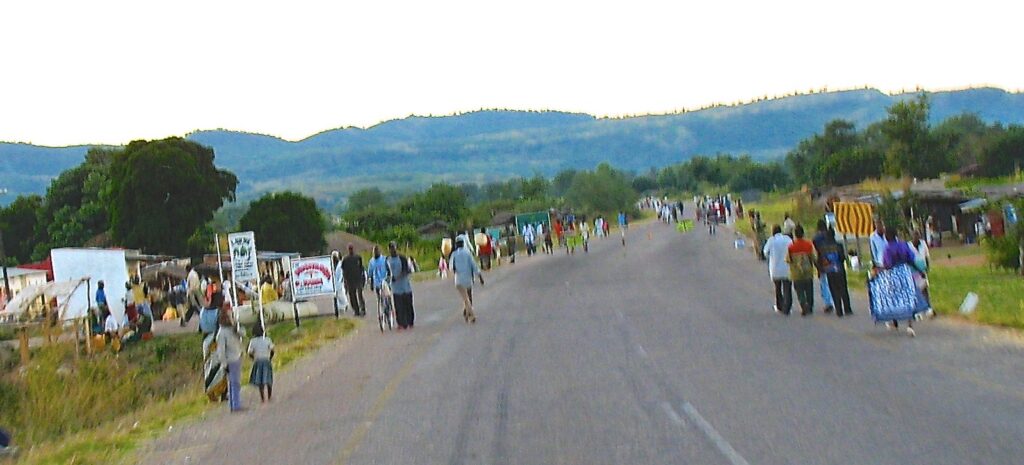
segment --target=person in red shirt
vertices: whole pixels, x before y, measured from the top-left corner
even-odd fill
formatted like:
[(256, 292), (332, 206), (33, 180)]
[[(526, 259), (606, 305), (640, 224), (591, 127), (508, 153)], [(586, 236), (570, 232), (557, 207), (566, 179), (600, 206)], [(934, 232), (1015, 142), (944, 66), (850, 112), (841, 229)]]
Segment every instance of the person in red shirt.
[(561, 220), (556, 219), (555, 226), (554, 224), (553, 230), (554, 230), (557, 242), (560, 247), (565, 245), (564, 238), (564, 228), (562, 224)]
[(814, 280), (818, 262), (813, 243), (804, 238), (804, 230), (802, 225), (797, 225), (794, 231), (795, 239), (788, 249), (787, 261), (790, 265), (790, 276), (801, 307), (801, 316), (808, 316), (813, 312)]

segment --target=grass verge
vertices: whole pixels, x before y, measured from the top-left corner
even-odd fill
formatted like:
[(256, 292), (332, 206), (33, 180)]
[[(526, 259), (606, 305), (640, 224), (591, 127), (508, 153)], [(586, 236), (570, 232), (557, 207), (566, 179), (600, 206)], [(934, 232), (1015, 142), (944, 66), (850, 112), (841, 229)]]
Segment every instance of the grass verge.
[[(201, 351), (198, 336), (194, 334), (160, 336), (152, 342), (129, 348), (117, 356), (104, 353), (74, 361), (71, 347), (60, 345), (41, 349), (35, 353), (31, 366), (22, 373), (15, 369), (5, 374), (0, 382), (0, 423), (10, 427), (22, 452), (19, 463), (30, 465), (45, 464), (109, 464), (131, 463), (131, 452), (180, 421), (195, 417), (214, 407), (203, 395), (199, 377)], [(269, 333), (278, 348), (274, 362), (276, 370), (285, 368), (296, 360), (332, 341), (351, 333), (356, 325), (351, 319), (317, 318), (304, 320), (302, 330), (296, 331), (289, 321), (270, 326)], [(250, 362), (246, 359), (243, 371)]]
[[(1024, 279), (1012, 272), (1001, 270), (992, 270), (985, 266), (966, 266), (948, 267), (936, 266), (929, 272), (930, 290), (933, 308), (940, 314), (955, 315), (976, 322), (993, 325), (1024, 329)], [(969, 291), (979, 295), (979, 302), (975, 311), (967, 315), (961, 315), (958, 309)]]

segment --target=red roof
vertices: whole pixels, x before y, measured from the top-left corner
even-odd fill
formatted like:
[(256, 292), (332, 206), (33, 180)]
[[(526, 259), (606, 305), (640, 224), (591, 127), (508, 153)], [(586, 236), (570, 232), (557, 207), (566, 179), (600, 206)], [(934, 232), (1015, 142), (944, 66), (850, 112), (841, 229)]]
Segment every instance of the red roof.
[(32, 269), (39, 270), (45, 270), (47, 273), (47, 281), (54, 281), (53, 268), (51, 257), (47, 257), (46, 259), (40, 262), (20, 265), (18, 265), (18, 268)]

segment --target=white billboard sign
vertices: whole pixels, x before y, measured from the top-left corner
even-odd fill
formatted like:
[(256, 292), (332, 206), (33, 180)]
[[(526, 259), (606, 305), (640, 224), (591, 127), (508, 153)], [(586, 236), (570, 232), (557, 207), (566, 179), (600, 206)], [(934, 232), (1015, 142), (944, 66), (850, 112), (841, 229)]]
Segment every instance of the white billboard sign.
[[(104, 281), (106, 298), (111, 311), (119, 321), (124, 321), (125, 308), (124, 301), (126, 294), (125, 283), (129, 281), (124, 250), (63, 248), (50, 250), (55, 281), (60, 282), (90, 278), (89, 286), (81, 285), (67, 300), (67, 308), (64, 315), (64, 319), (74, 319), (86, 316), (90, 305), (95, 305), (95, 295), (99, 280)], [(94, 295), (86, 295), (89, 291)], [(63, 299), (58, 304), (64, 304)]]
[(228, 239), (232, 270), (234, 281), (239, 282), (254, 281), (259, 280), (259, 272), (257, 264), (256, 248), (254, 234), (255, 233), (251, 232), (232, 233), (228, 235)]
[(335, 295), (335, 290), (331, 256), (315, 257), (296, 259), (291, 262), (291, 281), (293, 290), (292, 294), (294, 299), (298, 300), (321, 295)]

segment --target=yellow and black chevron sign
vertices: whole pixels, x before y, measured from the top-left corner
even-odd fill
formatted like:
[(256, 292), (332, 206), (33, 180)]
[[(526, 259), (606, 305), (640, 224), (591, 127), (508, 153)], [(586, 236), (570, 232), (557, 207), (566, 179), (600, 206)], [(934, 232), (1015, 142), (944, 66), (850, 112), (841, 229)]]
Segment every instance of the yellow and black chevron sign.
[(856, 202), (835, 202), (833, 206), (837, 222), (837, 232), (844, 234), (850, 234), (862, 236), (868, 236), (873, 232), (872, 209), (872, 205), (868, 203)]

